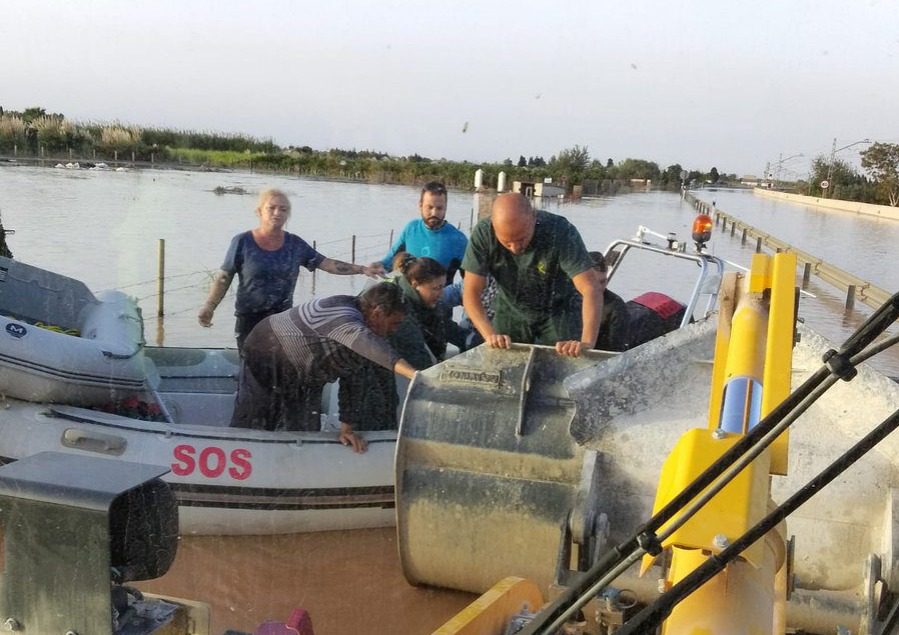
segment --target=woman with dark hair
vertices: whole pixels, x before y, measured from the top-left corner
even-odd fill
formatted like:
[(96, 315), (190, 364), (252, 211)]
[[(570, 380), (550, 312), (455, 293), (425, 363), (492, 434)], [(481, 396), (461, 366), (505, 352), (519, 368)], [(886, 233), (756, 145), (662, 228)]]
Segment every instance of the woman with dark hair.
[[(446, 352), (448, 335), (461, 328), (447, 317), (447, 313), (440, 304), (446, 273), (444, 267), (433, 258), (406, 258), (401, 262), (402, 274), (391, 281), (401, 290), (405, 302), (406, 312), (404, 319), (388, 339), (398, 354), (417, 370), (423, 370), (442, 360)], [(396, 381), (393, 374), (373, 364), (367, 364), (363, 370), (342, 382), (350, 385), (350, 390), (341, 392), (340, 414), (342, 422), (350, 425), (355, 429), (391, 429), (396, 427), (396, 412), (398, 404)]]
[[(232, 426), (270, 430), (319, 430), (322, 389), (326, 383), (348, 378), (368, 364), (376, 364), (389, 374), (396, 373), (410, 379), (416, 370), (390, 346), (386, 339), (404, 319), (406, 307), (401, 291), (394, 285), (384, 282), (369, 289), (360, 296), (333, 296), (316, 299), (262, 320), (247, 337), (242, 353), (243, 359)], [(357, 451), (365, 451), (365, 441), (355, 435), (352, 427), (343, 425), (338, 438)]]

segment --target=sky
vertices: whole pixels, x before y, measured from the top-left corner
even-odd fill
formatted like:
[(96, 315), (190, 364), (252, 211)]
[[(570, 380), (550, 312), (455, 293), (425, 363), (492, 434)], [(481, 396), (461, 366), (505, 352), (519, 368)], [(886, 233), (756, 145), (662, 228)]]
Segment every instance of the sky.
[[(783, 178), (806, 176), (810, 159), (864, 139), (899, 144), (899, 0), (758, 0), (754, 2), (558, 0), (554, 2), (432, 0), (255, 0), (249, 3), (224, 0), (86, 0), (81, 2), (0, 0), (0, 106), (13, 111), (36, 105), (76, 120), (242, 133), (288, 145), (382, 151), (392, 154), (484, 162), (552, 155), (578, 144), (598, 160), (636, 158), (705, 171), (761, 175), (766, 167), (780, 165)], [(838, 158), (857, 164), (860, 144), (839, 152)]]

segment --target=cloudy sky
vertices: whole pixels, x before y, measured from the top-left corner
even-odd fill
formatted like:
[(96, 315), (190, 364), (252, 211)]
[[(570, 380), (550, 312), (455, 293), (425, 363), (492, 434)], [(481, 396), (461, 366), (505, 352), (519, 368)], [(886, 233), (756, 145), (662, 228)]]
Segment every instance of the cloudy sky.
[[(74, 119), (245, 133), (274, 139), (277, 144), (366, 149), (479, 162), (536, 155), (546, 157), (575, 144), (588, 147), (592, 158), (620, 160), (630, 157), (706, 170), (760, 175), (766, 163), (801, 154), (784, 162), (785, 172), (805, 176), (809, 158), (861, 139), (899, 142), (899, 0), (762, 0), (741, 3), (705, 0), (683, 2), (583, 0), (497, 2), (407, 0), (263, 0), (45, 1), (11, 2), (0, 2), (0, 107), (17, 110), (38, 105)], [(854, 160), (861, 145), (839, 153), (840, 158)]]

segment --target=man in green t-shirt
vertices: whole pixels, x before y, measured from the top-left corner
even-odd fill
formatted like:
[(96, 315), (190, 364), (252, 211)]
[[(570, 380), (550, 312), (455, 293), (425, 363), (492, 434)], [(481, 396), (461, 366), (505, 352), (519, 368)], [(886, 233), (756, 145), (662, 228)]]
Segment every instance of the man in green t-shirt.
[[(543, 211), (534, 211), (526, 197), (519, 194), (506, 194), (496, 197), (490, 218), (480, 221), (472, 231), (462, 264), (464, 272), (463, 305), (467, 314), (488, 345), (497, 348), (509, 348), (512, 342), (554, 345), (562, 355), (578, 356), (581, 350), (594, 348), (602, 310), (602, 289), (585, 246), (576, 228), (563, 217)], [(488, 320), (480, 299), (488, 273), (495, 278), (498, 290), (493, 323)]]

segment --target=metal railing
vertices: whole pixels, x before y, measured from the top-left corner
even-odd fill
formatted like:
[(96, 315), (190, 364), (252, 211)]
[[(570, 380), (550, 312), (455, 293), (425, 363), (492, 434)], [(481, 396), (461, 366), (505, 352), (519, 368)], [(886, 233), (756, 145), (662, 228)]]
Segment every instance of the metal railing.
[(812, 274), (834, 287), (846, 293), (845, 307), (850, 310), (854, 308), (856, 299), (873, 308), (878, 308), (888, 300), (891, 294), (879, 287), (823, 260), (745, 222), (697, 198), (688, 191), (684, 198), (693, 205), (696, 210), (707, 214), (712, 217), (716, 225), (724, 232), (730, 227), (730, 235), (735, 237), (739, 231), (741, 244), (746, 244), (747, 240), (754, 239), (756, 244), (755, 251), (759, 254), (764, 246), (777, 252), (791, 252), (797, 255), (797, 263), (803, 267), (802, 288), (807, 288)]

